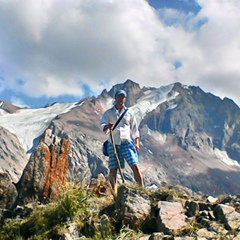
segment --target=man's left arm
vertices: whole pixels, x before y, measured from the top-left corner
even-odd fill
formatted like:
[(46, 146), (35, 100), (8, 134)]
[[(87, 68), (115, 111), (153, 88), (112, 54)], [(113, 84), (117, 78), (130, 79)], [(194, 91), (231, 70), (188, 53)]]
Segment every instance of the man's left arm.
[(141, 149), (140, 148), (140, 134), (138, 128), (137, 122), (135, 117), (134, 114), (132, 114), (131, 119), (131, 133), (133, 140), (134, 138), (134, 143), (137, 150)]
[(140, 138), (138, 137), (134, 139), (134, 143), (137, 150), (137, 151), (140, 150)]

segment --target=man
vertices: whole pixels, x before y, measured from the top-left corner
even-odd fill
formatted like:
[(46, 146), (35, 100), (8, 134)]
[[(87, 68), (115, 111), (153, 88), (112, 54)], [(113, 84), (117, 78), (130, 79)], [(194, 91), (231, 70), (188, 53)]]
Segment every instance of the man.
[[(134, 115), (129, 111), (127, 111), (113, 132), (113, 135), (116, 146), (117, 153), (120, 161), (120, 165), (122, 169), (125, 167), (125, 159), (133, 171), (135, 181), (141, 186), (143, 186), (143, 178), (139, 168), (139, 164), (138, 151), (140, 149), (139, 144), (140, 143), (139, 134), (137, 123)], [(125, 110), (126, 108), (125, 104), (127, 95), (124, 90), (118, 90), (115, 95), (115, 101), (114, 106), (106, 111), (103, 115), (101, 121), (101, 125), (105, 133), (108, 133), (110, 129), (112, 129), (113, 125)], [(109, 155), (109, 164), (110, 174), (109, 174), (111, 186), (115, 191), (118, 166), (117, 161), (110, 138), (109, 139), (108, 149)]]

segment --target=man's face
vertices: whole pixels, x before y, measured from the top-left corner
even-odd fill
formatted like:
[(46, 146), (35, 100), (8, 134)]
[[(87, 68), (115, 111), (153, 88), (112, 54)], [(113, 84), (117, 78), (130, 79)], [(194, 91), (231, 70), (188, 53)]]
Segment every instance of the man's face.
[(115, 97), (116, 103), (121, 105), (125, 103), (126, 99), (125, 95), (124, 94), (120, 94)]

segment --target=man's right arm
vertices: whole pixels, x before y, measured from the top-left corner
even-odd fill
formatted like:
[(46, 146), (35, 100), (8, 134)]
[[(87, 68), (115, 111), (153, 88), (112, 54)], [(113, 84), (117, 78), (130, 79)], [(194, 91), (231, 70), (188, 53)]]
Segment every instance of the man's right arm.
[(100, 124), (103, 128), (103, 130), (106, 134), (108, 131), (108, 130), (112, 128), (113, 125), (114, 124), (109, 121), (109, 111), (106, 111), (103, 115), (101, 121), (100, 120)]
[(113, 123), (109, 122), (108, 124), (104, 125), (103, 130), (105, 132), (113, 127)]

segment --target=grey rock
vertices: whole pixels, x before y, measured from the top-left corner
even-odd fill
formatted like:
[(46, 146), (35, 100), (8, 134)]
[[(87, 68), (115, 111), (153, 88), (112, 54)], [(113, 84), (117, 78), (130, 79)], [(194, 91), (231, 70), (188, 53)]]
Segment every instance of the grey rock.
[(215, 219), (222, 221), (222, 222), (226, 222), (226, 215), (235, 211), (235, 208), (233, 207), (222, 204), (218, 204), (214, 209), (214, 213), (213, 211), (215, 217), (217, 218)]
[(236, 212), (234, 207), (222, 204), (220, 204), (216, 206), (214, 210), (214, 214), (216, 218), (216, 219), (225, 224), (226, 228), (226, 229), (231, 230), (238, 230), (240, 227), (240, 213)]
[(162, 240), (164, 237), (164, 233), (163, 233), (155, 232), (157, 233), (153, 233), (150, 237), (149, 240)]
[(225, 216), (226, 220), (226, 228), (230, 230), (239, 230), (240, 228), (240, 213), (239, 213), (235, 211), (234, 211), (230, 213)]
[(209, 231), (205, 228), (202, 228), (198, 230), (197, 233), (198, 238), (197, 238), (198, 240), (200, 236), (200, 238), (211, 239), (217, 239), (218, 235), (214, 232), (213, 231)]
[(11, 177), (8, 173), (0, 172), (0, 209), (7, 209), (11, 210), (14, 206), (17, 196), (17, 190), (15, 186), (12, 182)]
[(223, 224), (218, 222), (213, 221), (213, 222), (210, 223), (210, 229), (214, 232), (216, 232), (218, 236), (226, 236), (228, 232), (229, 231), (225, 229)]
[(189, 217), (191, 217), (195, 216), (199, 214), (199, 206), (198, 202), (194, 201), (189, 202), (187, 201), (185, 205), (185, 206), (187, 209), (186, 215)]
[(116, 204), (116, 210), (119, 212), (119, 216), (124, 225), (130, 225), (128, 226), (134, 229), (138, 229), (141, 224), (150, 214), (151, 208), (150, 204), (151, 202), (149, 196), (145, 194), (142, 191), (131, 188), (124, 185), (123, 185), (118, 188), (118, 189), (115, 206)]
[(218, 200), (217, 198), (210, 196), (208, 196), (207, 199), (207, 201), (213, 204), (214, 203)]
[(79, 239), (79, 230), (77, 224), (78, 223), (70, 223), (67, 227), (68, 232), (63, 234), (59, 239), (60, 240), (72, 240)]
[(199, 207), (199, 211), (211, 211), (212, 209), (213, 204), (208, 202), (208, 198), (207, 197), (206, 202), (203, 202), (199, 201), (198, 203)]
[(158, 219), (157, 217), (157, 221), (158, 227), (157, 225), (158, 230), (167, 234), (171, 233), (171, 234), (175, 232), (176, 233), (183, 228), (187, 226), (186, 219), (185, 211), (181, 203), (179, 202), (168, 202), (160, 201), (158, 204), (158, 208), (160, 209)]
[(23, 170), (27, 163), (27, 156), (26, 151), (21, 145), (17, 137), (9, 131), (6, 129), (0, 126), (0, 140), (1, 138), (0, 145), (0, 169), (1, 171), (9, 173), (9, 175), (13, 182), (17, 183), (20, 178), (22, 174)]

